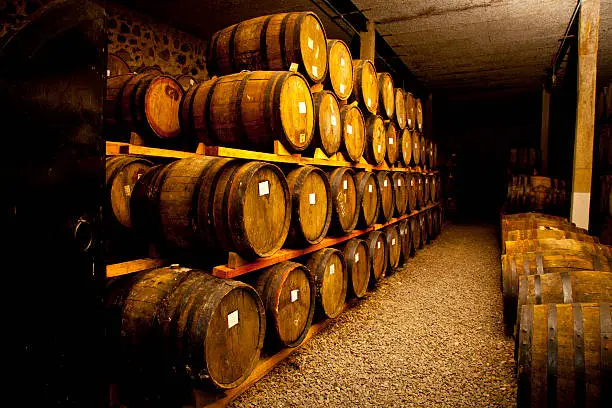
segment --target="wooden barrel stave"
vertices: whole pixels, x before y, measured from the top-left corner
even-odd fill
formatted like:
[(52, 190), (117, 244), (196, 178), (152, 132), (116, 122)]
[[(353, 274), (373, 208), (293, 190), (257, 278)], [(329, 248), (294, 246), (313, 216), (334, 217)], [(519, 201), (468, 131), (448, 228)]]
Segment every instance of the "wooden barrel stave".
[(412, 139), (412, 160), (413, 164), (418, 166), (420, 163), (421, 157), (421, 145), (420, 147), (421, 140), (420, 135), (417, 131), (413, 131), (411, 139)]
[(323, 318), (334, 318), (338, 316), (343, 309), (347, 293), (348, 277), (348, 273), (346, 264), (343, 253), (337, 249), (331, 248), (324, 248), (311, 255), (308, 260), (307, 265), (313, 276), (315, 289), (316, 301), (316, 313)]
[(612, 247), (591, 242), (581, 241), (570, 239), (524, 239), (526, 240), (506, 241), (505, 246), (506, 250), (505, 254), (516, 254), (526, 252), (553, 251), (560, 251), (565, 250), (588, 254), (599, 254), (609, 259), (612, 258)]
[(388, 264), (390, 272), (394, 271), (399, 265), (399, 262), (401, 254), (401, 247), (400, 236), (397, 227), (394, 225), (390, 225), (384, 229), (384, 234), (388, 250)]
[(341, 122), (343, 127), (341, 148), (343, 152), (347, 154), (347, 159), (355, 163), (359, 161), (363, 154), (366, 146), (366, 135), (365, 122), (361, 111), (358, 107), (351, 105), (346, 105), (340, 109)]
[(420, 229), (420, 224), (417, 217), (411, 217), (409, 220), (410, 230), (412, 234), (412, 244), (415, 251), (416, 253), (416, 250), (422, 248), (423, 244), (421, 241), (421, 237), (422, 237)]
[(380, 231), (373, 231), (368, 234), (364, 240), (368, 248), (368, 257), (370, 264), (370, 272), (369, 283), (370, 287), (375, 287), (385, 275), (388, 263), (388, 248), (384, 233)]
[(365, 124), (366, 134), (366, 139), (364, 155), (368, 162), (373, 165), (380, 165), (384, 162), (386, 154), (386, 129), (382, 117), (378, 115), (370, 115), (367, 119)]
[(386, 119), (393, 119), (395, 111), (395, 93), (393, 81), (392, 76), (388, 73), (385, 72), (377, 74), (378, 81), (379, 97), (378, 95), (379, 103), (378, 110), (381, 115)]
[(395, 215), (399, 217), (406, 213), (406, 209), (408, 204), (408, 195), (406, 179), (404, 173), (400, 172), (392, 172), (393, 187), (394, 191), (395, 211)]
[(389, 122), (386, 127), (385, 139), (386, 147), (386, 156), (387, 162), (390, 166), (394, 166), (398, 162), (400, 153), (399, 150), (400, 148), (398, 143), (402, 142), (398, 139), (397, 128), (393, 122)]
[(376, 173), (377, 183), (379, 187), (380, 197), (380, 209), (378, 222), (383, 223), (388, 222), (393, 216), (395, 208), (395, 198), (394, 194), (393, 181), (391, 177), (391, 173), (386, 171), (377, 171)]
[(368, 112), (376, 115), (379, 103), (378, 98), (379, 91), (378, 88), (378, 82), (376, 70), (373, 63), (368, 60), (353, 60), (354, 82), (353, 87), (353, 91), (349, 100), (358, 102), (359, 106), (364, 112)]
[(378, 218), (380, 206), (380, 197), (378, 181), (374, 174), (366, 171), (356, 173), (355, 180), (357, 192), (358, 218), (357, 225), (363, 228), (367, 228), (374, 224)]
[(410, 229), (410, 225), (409, 220), (405, 219), (398, 224), (398, 228), (400, 237), (401, 249), (401, 254), (403, 259), (404, 265), (407, 263), (413, 251), (412, 236)]
[(328, 156), (332, 156), (339, 150), (342, 140), (342, 126), (339, 105), (333, 93), (329, 91), (322, 91), (313, 94), (315, 124), (314, 131), (314, 146), (319, 147)]
[(364, 241), (356, 238), (353, 238), (344, 245), (343, 252), (346, 263), (349, 276), (348, 293), (353, 297), (360, 298), (364, 297), (367, 292), (370, 274), (370, 270), (368, 254), (368, 247)]
[(416, 101), (413, 94), (409, 92), (406, 92), (405, 108), (406, 112), (406, 127), (412, 131), (416, 128)]
[(131, 228), (130, 203), (132, 192), (136, 183), (154, 164), (150, 161), (142, 158), (131, 156), (116, 156), (111, 158), (107, 157), (106, 164), (106, 186), (108, 193), (108, 214), (111, 214), (112, 223), (118, 226), (120, 225), (125, 228)]
[(343, 235), (352, 231), (357, 226), (359, 205), (357, 201), (357, 187), (354, 177), (354, 171), (349, 168), (337, 168), (329, 174), (332, 198), (332, 218), (330, 228), (330, 233), (335, 234)]
[(406, 95), (404, 91), (400, 88), (396, 88), (394, 94), (396, 117), (395, 115), (396, 122), (400, 130), (406, 129), (407, 125), (407, 114), (405, 102), (406, 100)]
[(326, 81), (326, 86), (332, 89), (339, 100), (346, 101), (351, 95), (353, 87), (353, 70), (352, 57), (348, 46), (342, 40), (327, 40), (327, 47), (329, 63), (329, 72)]
[(402, 161), (402, 164), (406, 167), (410, 166), (412, 158), (412, 135), (410, 130), (406, 128), (401, 132), (401, 136), (400, 138), (398, 147), (400, 151), (399, 155)]

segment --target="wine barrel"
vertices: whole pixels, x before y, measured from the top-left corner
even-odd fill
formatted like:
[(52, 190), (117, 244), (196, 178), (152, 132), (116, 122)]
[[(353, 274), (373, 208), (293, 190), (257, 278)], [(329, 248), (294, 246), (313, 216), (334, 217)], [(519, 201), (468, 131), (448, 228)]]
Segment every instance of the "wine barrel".
[(505, 304), (514, 309), (515, 307), (518, 294), (518, 285), (520, 276), (539, 275), (548, 273), (565, 272), (580, 270), (593, 270), (610, 272), (611, 268), (610, 261), (599, 255), (591, 255), (577, 254), (565, 251), (566, 252), (531, 252), (513, 255), (506, 254), (501, 256), (502, 272), (502, 289)]
[(380, 194), (380, 210), (378, 219), (380, 223), (388, 222), (393, 216), (395, 207), (395, 203), (393, 183), (391, 176), (391, 172), (383, 171), (377, 171), (376, 176), (378, 183)]
[(409, 92), (406, 92), (405, 108), (406, 112), (406, 124), (408, 129), (413, 130), (416, 128), (416, 101), (413, 94)]
[(416, 123), (415, 127), (421, 132), (423, 131), (423, 125), (424, 127), (423, 118), (423, 113), (421, 101), (418, 97), (415, 100), (415, 105), (416, 117), (415, 121)]
[(188, 139), (209, 144), (242, 148), (249, 147), (259, 151), (273, 151), (274, 141), (279, 139), (288, 150), (296, 152), (302, 151), (308, 147), (312, 139), (315, 126), (313, 102), (309, 86), (302, 75), (291, 72), (267, 71), (244, 72), (202, 82), (188, 91), (183, 99), (180, 109), (181, 128)]
[(109, 53), (108, 55), (106, 77), (108, 78), (121, 75), (129, 74), (132, 72), (129, 67), (129, 66), (122, 58), (115, 54)]
[(438, 183), (437, 178), (435, 174), (431, 174), (430, 177), (430, 202), (435, 203), (438, 201)]
[(252, 71), (263, 70), (288, 71), (296, 63), (298, 71), (302, 74), (313, 84), (319, 83), (324, 80), (327, 74), (327, 42), (324, 27), (315, 13), (309, 12), (294, 12), (269, 15), (250, 19), (228, 27), (216, 32), (211, 39), (208, 53), (207, 64), (208, 72), (212, 75), (225, 75), (246, 70)]
[(429, 239), (427, 223), (426, 215), (424, 211), (418, 214), (418, 217), (419, 227), (421, 234), (421, 246), (423, 246), (428, 243)]
[(263, 345), (266, 324), (263, 304), (255, 290), (246, 284), (228, 279), (219, 279), (205, 272), (176, 267), (168, 267), (146, 271), (114, 283), (109, 302), (109, 310), (116, 311), (118, 332), (114, 334), (119, 340), (122, 357), (120, 361), (140, 367), (160, 365), (163, 373), (169, 375), (176, 372), (182, 376), (196, 379), (198, 385), (220, 389), (230, 389), (238, 386), (246, 380), (259, 360), (259, 355)]
[(588, 235), (588, 231), (567, 223), (545, 220), (517, 221), (511, 221), (503, 220), (501, 226), (502, 234), (505, 238), (510, 231), (538, 229), (554, 229)]
[(586, 242), (599, 243), (599, 239), (596, 237), (574, 232), (559, 229), (552, 227), (540, 227), (536, 229), (522, 230), (516, 230), (502, 231), (502, 252), (506, 253), (506, 243), (509, 241), (515, 241), (529, 239), (571, 239)]
[(405, 264), (407, 263), (410, 256), (412, 252), (412, 235), (410, 229), (410, 224), (408, 219), (404, 219), (398, 224), (399, 234), (400, 234), (401, 252), (404, 263)]
[(326, 81), (326, 85), (331, 88), (339, 100), (346, 101), (352, 93), (353, 85), (353, 70), (352, 57), (349, 48), (346, 43), (340, 40), (327, 40), (327, 48), (329, 63), (329, 72)]
[(212, 255), (214, 249), (234, 251), (248, 258), (271, 256), (281, 247), (288, 233), (291, 215), (291, 202), (289, 189), (285, 178), (279, 168), (271, 164), (260, 162), (242, 163), (236, 160), (202, 156), (180, 160), (167, 165), (159, 182), (158, 191), (151, 199), (157, 199), (156, 203), (162, 237), (171, 250), (201, 255), (203, 250)]
[(414, 131), (411, 138), (412, 140), (412, 160), (414, 164), (415, 165), (419, 165), (421, 158), (420, 159), (421, 151), (420, 142), (421, 140), (419, 132)]
[(330, 228), (330, 232), (339, 235), (343, 235), (352, 231), (357, 226), (359, 205), (357, 201), (357, 186), (354, 177), (354, 173), (353, 169), (341, 167), (336, 169), (329, 174), (332, 198), (332, 219)]
[(416, 207), (418, 208), (422, 208), (425, 206), (424, 201), (424, 187), (423, 178), (421, 173), (412, 173), (412, 177), (413, 177), (415, 183), (416, 193)]
[(437, 168), (438, 166), (438, 144), (434, 142), (432, 142), (432, 166), (433, 168)]
[(287, 261), (275, 265), (263, 271), (256, 281), (254, 287), (260, 295), (264, 305), (267, 322), (267, 331), (266, 344), (272, 348), (283, 347), (295, 347), (302, 343), (310, 328), (314, 314), (315, 306), (315, 282), (309, 269), (303, 265), (293, 262)]
[(411, 163), (412, 155), (412, 135), (410, 130), (406, 128), (401, 133), (401, 139), (399, 142), (400, 156), (404, 167), (409, 167)]
[(426, 149), (427, 143), (425, 138), (421, 132), (420, 137), (420, 141), (419, 146), (421, 150), (420, 155), (420, 165), (425, 168), (426, 162), (426, 158), (427, 154)]
[(344, 307), (347, 292), (348, 278), (348, 273), (343, 253), (337, 249), (331, 248), (324, 248), (311, 255), (308, 260), (307, 265), (314, 279), (316, 300), (316, 312), (320, 317), (329, 318), (334, 318), (338, 316)]
[(366, 131), (364, 118), (359, 108), (351, 104), (345, 106), (340, 109), (340, 113), (343, 130), (341, 149), (348, 156), (348, 160), (354, 162), (358, 162), (363, 155), (366, 143)]
[(518, 407), (607, 407), (612, 399), (612, 355), (612, 310), (609, 303), (576, 303), (570, 304), (524, 305), (520, 312), (520, 329), (518, 345)]
[(182, 87), (184, 91), (188, 91), (191, 87), (195, 86), (197, 82), (196, 78), (191, 75), (187, 74), (181, 74), (176, 76), (176, 79)]
[(117, 140), (127, 140), (130, 131), (134, 131), (144, 138), (148, 139), (148, 143), (171, 142), (178, 138), (181, 132), (179, 121), (179, 106), (184, 92), (181, 86), (173, 77), (152, 73), (144, 73), (140, 74), (130, 74), (113, 77), (107, 80), (107, 90), (104, 102), (104, 116), (106, 126), (117, 127)]
[(525, 252), (554, 251), (571, 251), (576, 253), (595, 254), (603, 256), (609, 259), (612, 259), (612, 247), (591, 242), (580, 241), (571, 239), (526, 239), (528, 240), (507, 241), (505, 244), (506, 254), (517, 254)]
[(377, 74), (374, 66), (372, 62), (368, 60), (352, 60), (354, 74), (353, 81), (353, 91), (350, 98), (350, 101), (357, 101), (361, 109), (372, 114), (376, 114), (378, 107), (378, 93), (379, 95)]
[(543, 219), (557, 220), (558, 221), (568, 223), (568, 219), (565, 217), (557, 216), (543, 213), (533, 212), (527, 213), (503, 214), (502, 215), (502, 220), (530, 219), (536, 218)]
[(366, 294), (368, 287), (370, 275), (370, 261), (368, 257), (368, 248), (365, 241), (355, 238), (353, 238), (346, 243), (343, 249), (344, 258), (346, 263), (349, 274), (349, 278), (348, 291), (351, 296), (358, 298), (362, 298)]
[(399, 159), (399, 145), (400, 141), (397, 134), (397, 129), (394, 123), (390, 121), (387, 125), (386, 130), (386, 139), (385, 137), (386, 145), (386, 155), (387, 161), (390, 166), (394, 166)]
[(401, 245), (400, 238), (397, 227), (394, 225), (390, 225), (384, 229), (384, 234), (388, 250), (389, 271), (393, 271), (398, 267), (402, 249)]
[(142, 158), (131, 156), (115, 156), (106, 158), (106, 188), (108, 192), (108, 206), (110, 218), (113, 224), (128, 228), (132, 228), (132, 223), (130, 213), (130, 201), (136, 182), (154, 165), (150, 161)]
[(405, 176), (403, 172), (394, 171), (396, 172), (392, 172), (392, 176), (394, 193), (395, 209), (395, 215), (399, 217), (405, 214), (408, 203), (408, 189)]
[(405, 102), (406, 98), (405, 92), (400, 88), (395, 88), (395, 100), (396, 120), (398, 127), (402, 130), (406, 128), (407, 124), (407, 114)]
[(427, 142), (427, 157), (426, 164), (428, 168), (432, 169), (434, 168), (433, 157), (433, 143), (432, 141), (428, 139)]
[(386, 240), (384, 234), (380, 231), (371, 231), (364, 240), (368, 248), (368, 258), (370, 262), (370, 272), (369, 283), (370, 287), (375, 287), (385, 275), (386, 269), (387, 271), (388, 256)]
[(358, 221), (357, 225), (363, 228), (367, 228), (374, 224), (378, 218), (380, 206), (380, 197), (378, 181), (373, 173), (367, 171), (363, 171), (355, 174), (355, 180), (357, 192), (357, 212)]
[(430, 178), (429, 174), (424, 174), (422, 175), (423, 183), (423, 202), (424, 206), (425, 206), (430, 203), (430, 193), (431, 195), (430, 188)]
[(432, 210), (428, 210), (425, 214), (425, 222), (427, 227), (427, 231), (428, 241), (430, 241), (435, 237), (434, 232), (434, 226), (433, 219)]
[(149, 74), (162, 75), (164, 74), (160, 66), (159, 65), (155, 65), (149, 66), (143, 65), (136, 69), (135, 73), (138, 74)]
[(377, 74), (378, 81), (379, 97), (379, 104), (378, 109), (381, 115), (382, 116), (387, 119), (393, 119), (395, 111), (395, 100), (393, 79), (389, 73), (384, 72)]
[(318, 244), (326, 236), (331, 222), (332, 208), (332, 200), (330, 184), (326, 174), (321, 169), (311, 166), (302, 166), (290, 172), (287, 176), (287, 183), (291, 194), (292, 206), (291, 221), (288, 238), (288, 244), (297, 246)]
[(342, 128), (340, 112), (337, 100), (332, 92), (324, 90), (313, 94), (313, 102), (315, 122), (314, 131), (314, 146), (320, 148), (328, 156), (332, 156), (339, 150), (342, 139)]
[(420, 223), (416, 215), (409, 218), (410, 230), (412, 234), (412, 244), (415, 251), (418, 249), (422, 248), (423, 244), (421, 241)]
[(369, 164), (376, 165), (380, 165), (384, 162), (386, 153), (386, 132), (385, 125), (381, 116), (377, 115), (370, 115), (366, 122), (366, 139), (364, 155)]
[(158, 244), (164, 241), (161, 232), (161, 221), (158, 206), (162, 183), (167, 173), (167, 165), (155, 165), (139, 177), (132, 190), (130, 202), (130, 218), (133, 231), (144, 241), (152, 242)]

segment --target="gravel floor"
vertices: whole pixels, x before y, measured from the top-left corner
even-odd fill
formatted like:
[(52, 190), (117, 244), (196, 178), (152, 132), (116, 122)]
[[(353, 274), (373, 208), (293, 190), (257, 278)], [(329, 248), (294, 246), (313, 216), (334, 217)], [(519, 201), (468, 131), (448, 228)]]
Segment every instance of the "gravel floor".
[(291, 407), (366, 407), (370, 406), (403, 407), (413, 406), (432, 407), (515, 407), (516, 383), (514, 377), (513, 340), (505, 336), (502, 321), (502, 303), (499, 285), (499, 254), (495, 229), (489, 226), (453, 225), (412, 259), (407, 266), (383, 281), (380, 287), (354, 307), (346, 311), (335, 321), (235, 401), (232, 406)]

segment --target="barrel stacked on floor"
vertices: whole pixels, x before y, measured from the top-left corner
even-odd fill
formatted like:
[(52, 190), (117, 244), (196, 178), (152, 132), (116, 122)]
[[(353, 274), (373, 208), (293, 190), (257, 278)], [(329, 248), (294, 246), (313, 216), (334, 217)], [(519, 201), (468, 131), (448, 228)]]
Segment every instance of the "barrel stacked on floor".
[(514, 328), (519, 381), (518, 406), (540, 407), (583, 406), (609, 406), (612, 401), (612, 319), (612, 247), (599, 244), (598, 240), (560, 217), (534, 213), (502, 215), (502, 286), (506, 323)]
[[(111, 332), (118, 341), (125, 382), (131, 382), (143, 374), (154, 380), (169, 376), (209, 388), (226, 389), (238, 386), (249, 376), (263, 348), (295, 347), (305, 339), (314, 318), (335, 318), (343, 310), (347, 297), (360, 298), (440, 232), (443, 215), (440, 207), (427, 207), (440, 199), (438, 174), (421, 172), (436, 167), (436, 146), (424, 139), (421, 101), (395, 87), (388, 73), (377, 73), (371, 60), (353, 60), (345, 42), (327, 39), (322, 25), (314, 13), (288, 13), (252, 19), (217, 32), (211, 42), (208, 61), (210, 72), (218, 76), (196, 84), (188, 78), (171, 78), (152, 68), (133, 74), (113, 56), (105, 108), (105, 132), (110, 140), (133, 141), (135, 132), (147, 146), (191, 150), (199, 143), (271, 152), (278, 140), (289, 152), (307, 154), (317, 148), (330, 158), (339, 152), (351, 163), (387, 164), (391, 170), (366, 170), (353, 167), (277, 165), (271, 163), (199, 155), (175, 161), (164, 159), (155, 162), (132, 156), (120, 156), (107, 160), (109, 241), (115, 241), (114, 230), (131, 241), (152, 244), (159, 256), (197, 269), (174, 266), (146, 271), (109, 282), (108, 308), (115, 318)], [(228, 252), (236, 253), (246, 262), (273, 255), (283, 247), (304, 248), (319, 244), (326, 236), (342, 237), (357, 229), (371, 231), (293, 260), (278, 263), (238, 281), (218, 279), (205, 272), (212, 266), (227, 260)], [(423, 210), (398, 222), (392, 221), (418, 210)], [(316, 93), (310, 87), (319, 84)]]

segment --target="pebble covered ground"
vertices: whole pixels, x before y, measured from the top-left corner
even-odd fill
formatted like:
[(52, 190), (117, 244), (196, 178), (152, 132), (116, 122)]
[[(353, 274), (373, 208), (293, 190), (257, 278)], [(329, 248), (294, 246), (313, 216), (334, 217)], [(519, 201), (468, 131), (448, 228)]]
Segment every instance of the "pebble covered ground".
[(384, 280), (380, 286), (355, 306), (345, 311), (331, 324), (233, 402), (233, 407), (380, 407), (515, 407), (516, 383), (514, 374), (513, 339), (504, 335), (499, 275), (499, 250), (494, 227), (482, 225), (452, 225), (444, 230), (441, 236), (417, 253), (406, 266)]

